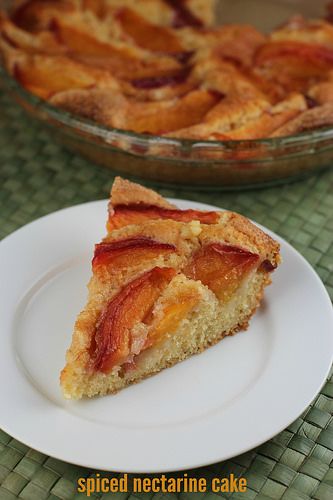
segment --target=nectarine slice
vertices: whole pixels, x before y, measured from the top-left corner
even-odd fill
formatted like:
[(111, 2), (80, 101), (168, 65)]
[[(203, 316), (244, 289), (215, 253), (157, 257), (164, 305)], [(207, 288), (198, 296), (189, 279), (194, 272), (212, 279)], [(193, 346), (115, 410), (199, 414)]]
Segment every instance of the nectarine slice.
[(157, 344), (164, 339), (167, 334), (172, 334), (178, 327), (181, 321), (186, 318), (189, 313), (197, 304), (199, 300), (198, 296), (194, 296), (190, 297), (187, 297), (186, 300), (172, 303), (165, 307), (163, 311), (163, 317), (155, 327), (151, 329), (144, 345), (145, 349)]
[(48, 31), (44, 31), (34, 34), (26, 31), (18, 27), (8, 19), (4, 18), (0, 23), (0, 28), (2, 36), (12, 45), (17, 48), (24, 50), (30, 53), (42, 53), (51, 55), (64, 53), (65, 49), (58, 41), (54, 35), (54, 34)]
[(194, 254), (190, 262), (183, 271), (186, 276), (192, 279), (199, 280), (210, 288), (221, 301), (227, 302), (238, 288), (247, 274), (258, 265), (259, 259), (259, 255), (253, 253), (236, 246), (216, 243), (211, 243), (203, 247)]
[(153, 205), (136, 204), (132, 205), (118, 205), (111, 209), (107, 227), (109, 231), (131, 224), (138, 224), (150, 219), (169, 219), (181, 222), (189, 222), (193, 220), (197, 220), (204, 224), (213, 224), (218, 222), (219, 218), (219, 214), (216, 212), (203, 212), (196, 210), (189, 209), (187, 210), (169, 209), (160, 207)]
[(158, 52), (166, 52), (170, 53), (184, 51), (179, 39), (169, 28), (161, 26), (154, 25), (132, 10), (125, 7), (118, 11), (117, 16), (116, 16), (125, 32), (134, 40), (136, 44), (148, 50)]
[(141, 54), (142, 49), (138, 49), (134, 47), (122, 45), (121, 43), (104, 42), (98, 39), (88, 32), (65, 23), (63, 20), (57, 19), (53, 23), (52, 27), (58, 38), (68, 49), (71, 56), (76, 59), (86, 64), (96, 67), (111, 71), (117, 77), (126, 79), (141, 78), (148, 76), (162, 74), (171, 70), (175, 70), (180, 67), (179, 63), (170, 57), (164, 57), (150, 56), (145, 53)]
[(43, 98), (49, 98), (53, 93), (74, 88), (88, 88), (95, 85), (96, 80), (92, 74), (83, 67), (77, 63), (64, 56), (33, 55), (19, 61), (15, 66), (14, 71), (14, 75), (19, 82), (27, 89)]
[(55, 16), (60, 14), (64, 15), (69, 14), (77, 10), (74, 2), (63, 0), (30, 0), (22, 2), (20, 6), (14, 10), (11, 18), (16, 25), (25, 30), (32, 32), (36, 32), (48, 29), (50, 23)]
[(174, 11), (173, 27), (178, 28), (189, 26), (198, 28), (203, 27), (202, 21), (197, 17), (188, 9), (184, 0), (164, 0)]
[(95, 273), (101, 267), (107, 267), (108, 271), (117, 270), (123, 268), (128, 268), (134, 265), (150, 260), (159, 255), (176, 251), (176, 247), (171, 244), (159, 242), (147, 237), (141, 236), (130, 238), (127, 239), (109, 242), (104, 242), (96, 245), (94, 257), (92, 263)]
[(120, 365), (128, 360), (131, 353), (131, 330), (138, 322), (143, 322), (163, 290), (175, 275), (176, 271), (171, 268), (163, 268), (155, 267), (134, 280), (125, 286), (109, 303), (102, 314), (96, 329), (93, 341), (91, 345), (92, 360), (92, 369), (107, 373), (116, 365)]
[(315, 82), (324, 78), (333, 67), (333, 50), (327, 47), (316, 45), (312, 45), (301, 42), (292, 41), (284, 42), (273, 42), (263, 45), (256, 54), (254, 72), (265, 80), (271, 82), (275, 85), (280, 85), (284, 89), (286, 93), (294, 91), (306, 92), (310, 84)]
[(135, 102), (131, 103), (130, 112), (124, 121), (125, 128), (138, 132), (154, 134), (162, 134), (190, 126), (202, 121), (207, 112), (221, 99), (221, 95), (213, 92), (198, 89), (190, 92), (180, 98), (157, 102)]

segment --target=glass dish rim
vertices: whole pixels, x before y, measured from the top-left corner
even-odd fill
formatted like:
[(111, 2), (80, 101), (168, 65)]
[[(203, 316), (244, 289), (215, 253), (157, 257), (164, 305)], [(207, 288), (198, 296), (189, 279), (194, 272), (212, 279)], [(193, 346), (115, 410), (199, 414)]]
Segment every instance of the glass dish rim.
[[(0, 59), (0, 89), (2, 80), (8, 88), (14, 91), (30, 105), (49, 114), (53, 118), (74, 130), (80, 129), (95, 138), (104, 139), (104, 145), (112, 147), (126, 153), (138, 156), (145, 155), (145, 153), (127, 151), (119, 145), (108, 143), (107, 138), (134, 140), (141, 145), (157, 145), (169, 147), (178, 147), (179, 152), (185, 152), (198, 150), (202, 153), (203, 149), (216, 151), (218, 149), (225, 151), (243, 151), (254, 150), (256, 146), (264, 146), (266, 151), (278, 150), (286, 147), (287, 149), (294, 146), (311, 146), (324, 140), (333, 139), (333, 126), (327, 126), (293, 135), (278, 137), (257, 139), (223, 140), (218, 141), (214, 140), (182, 139), (135, 132), (129, 130), (110, 127), (67, 111), (53, 105), (25, 89), (6, 69)], [(250, 161), (257, 161), (262, 155), (259, 148), (258, 157), (254, 156)], [(197, 158), (191, 158), (192, 161), (206, 161), (201, 155)], [(245, 160), (238, 158), (236, 162), (247, 163), (249, 159)], [(178, 159), (167, 157), (170, 161)], [(161, 155), (151, 154), (156, 157)]]

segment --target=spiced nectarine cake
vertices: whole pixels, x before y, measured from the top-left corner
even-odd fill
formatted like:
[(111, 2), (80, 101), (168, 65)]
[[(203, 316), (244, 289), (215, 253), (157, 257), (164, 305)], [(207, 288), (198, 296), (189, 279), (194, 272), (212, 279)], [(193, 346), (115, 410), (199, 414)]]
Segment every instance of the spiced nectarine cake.
[(263, 298), (264, 287), (271, 282), (271, 273), (280, 262), (279, 244), (244, 217), (233, 212), (219, 211), (180, 210), (155, 192), (117, 177), (112, 187), (106, 237), (95, 246), (87, 304), (77, 318), (71, 345), (67, 352), (67, 363), (61, 374), (61, 385), (66, 398), (77, 398), (112, 393), (202, 351), (227, 336), (245, 328)]
[[(10, 10), (0, 11), (0, 55), (8, 72), (29, 92), (66, 111), (111, 128), (174, 138), (198, 140), (243, 140), (287, 136), (333, 124), (333, 5), (330, 1), (326, 18), (309, 19), (296, 15), (268, 34), (258, 31), (254, 26), (239, 23), (217, 25), (215, 0), (13, 0)], [(149, 145), (150, 153), (154, 153), (156, 145)]]

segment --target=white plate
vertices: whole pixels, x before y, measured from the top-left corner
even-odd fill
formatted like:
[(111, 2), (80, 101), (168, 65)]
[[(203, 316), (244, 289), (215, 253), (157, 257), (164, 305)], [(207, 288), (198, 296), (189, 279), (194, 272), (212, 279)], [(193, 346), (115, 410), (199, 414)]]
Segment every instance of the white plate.
[[(132, 472), (157, 472), (193, 468), (226, 459), (246, 451), (269, 439), (290, 424), (306, 408), (325, 382), (332, 361), (333, 343), (333, 321), (330, 301), (323, 285), (311, 267), (291, 246), (275, 235), (282, 245), (283, 264), (274, 274), (273, 285), (267, 289), (263, 305), (252, 320), (248, 331), (226, 339), (205, 352), (113, 396), (77, 402), (63, 400), (57, 380), (70, 339), (75, 317), (85, 303), (93, 245), (103, 237), (106, 214), (106, 201), (98, 201), (59, 211), (25, 226), (2, 241), (0, 245), (0, 330), (1, 334), (0, 365), (0, 424), (5, 431), (24, 443), (44, 453), (68, 462), (99, 469)], [(185, 208), (217, 209), (200, 203), (177, 200), (178, 207)]]

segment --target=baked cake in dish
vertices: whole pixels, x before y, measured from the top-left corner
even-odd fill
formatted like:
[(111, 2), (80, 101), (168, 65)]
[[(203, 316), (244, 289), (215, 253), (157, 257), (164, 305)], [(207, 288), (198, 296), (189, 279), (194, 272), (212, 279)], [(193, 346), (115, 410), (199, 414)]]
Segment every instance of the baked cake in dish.
[(22, 0), (14, 3), (10, 15), (4, 12), (0, 16), (0, 49), (7, 69), (27, 90), (61, 108), (112, 128), (169, 137), (202, 140), (237, 140), (284, 136), (333, 124), (333, 7), (329, 6), (327, 19), (309, 20), (297, 15), (268, 35), (261, 33), (251, 25), (239, 24), (215, 26), (215, 0)]
[(70, 348), (67, 352), (66, 365), (61, 374), (61, 385), (65, 397), (76, 399), (115, 392), (200, 352), (227, 336), (247, 328), (249, 320), (261, 302), (265, 286), (271, 282), (271, 273), (280, 262), (279, 244), (244, 217), (232, 212), (180, 210), (153, 191), (117, 177), (112, 187), (107, 226), (107, 236), (96, 246), (92, 263), (92, 276), (88, 286), (89, 292), (87, 304), (77, 319)]

